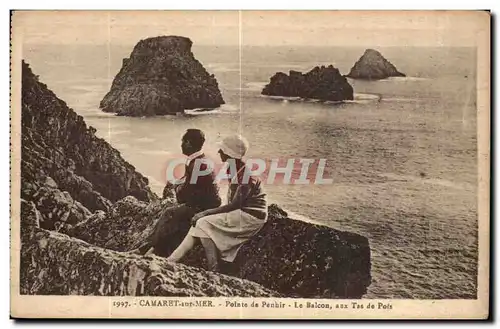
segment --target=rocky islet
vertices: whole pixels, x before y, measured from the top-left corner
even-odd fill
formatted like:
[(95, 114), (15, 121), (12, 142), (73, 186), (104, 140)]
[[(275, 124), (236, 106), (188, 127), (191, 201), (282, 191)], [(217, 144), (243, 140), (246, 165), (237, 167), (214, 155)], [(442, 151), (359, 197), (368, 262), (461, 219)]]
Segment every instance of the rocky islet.
[(110, 90), (100, 102), (100, 108), (105, 112), (112, 112), (124, 116), (149, 116), (184, 113), (184, 110), (201, 108), (206, 109), (214, 109), (225, 103), (218, 86), (217, 80), (213, 74), (209, 74), (203, 66), (194, 56), (191, 50), (192, 42), (189, 38), (178, 36), (160, 36), (142, 40), (138, 42), (128, 58), (123, 59), (123, 64), (121, 69), (114, 79)]
[(271, 77), (270, 82), (266, 85), (262, 91), (262, 95), (273, 96), (298, 97), (305, 99), (315, 99), (325, 101), (332, 101), (336, 102), (348, 100), (353, 100), (353, 89), (345, 77), (342, 76), (338, 69), (331, 65), (327, 67), (323, 66), (314, 68), (310, 71), (304, 74), (297, 71), (290, 71), (288, 75), (282, 72), (277, 73)]
[(304, 100), (312, 99), (321, 101), (338, 102), (353, 100), (354, 96), (353, 88), (347, 79), (374, 80), (385, 79), (391, 77), (405, 77), (405, 75), (397, 70), (395, 66), (382, 56), (379, 51), (372, 49), (366, 49), (364, 53), (354, 65), (346, 76), (342, 75), (339, 70), (331, 65), (327, 66), (316, 67), (304, 74), (300, 72), (291, 70), (288, 74), (282, 72), (278, 72), (270, 78), (269, 83), (262, 89), (261, 94), (267, 96), (294, 97)]

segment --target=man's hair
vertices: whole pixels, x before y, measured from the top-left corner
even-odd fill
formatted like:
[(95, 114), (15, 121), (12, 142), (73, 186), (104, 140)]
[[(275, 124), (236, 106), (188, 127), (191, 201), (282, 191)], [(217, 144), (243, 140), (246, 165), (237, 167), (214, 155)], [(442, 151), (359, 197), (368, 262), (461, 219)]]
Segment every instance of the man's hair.
[(205, 136), (203, 132), (201, 130), (197, 129), (187, 129), (186, 133), (184, 134), (183, 139), (188, 140), (194, 149), (199, 150), (203, 147), (205, 140)]

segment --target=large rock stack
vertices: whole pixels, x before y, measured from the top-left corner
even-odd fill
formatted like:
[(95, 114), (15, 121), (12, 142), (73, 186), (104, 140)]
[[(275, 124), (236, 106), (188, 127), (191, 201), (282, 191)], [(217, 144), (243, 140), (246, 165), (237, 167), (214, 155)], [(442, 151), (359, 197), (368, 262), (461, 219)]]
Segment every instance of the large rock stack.
[(124, 59), (122, 68), (115, 78), (110, 90), (100, 103), (100, 108), (106, 112), (112, 112), (126, 116), (150, 116), (180, 113), (187, 109), (203, 108), (213, 109), (219, 107), (224, 102), (214, 75), (207, 72), (200, 62), (196, 60), (191, 50), (192, 42), (189, 38), (177, 36), (163, 36), (141, 40), (134, 48), (129, 58)]

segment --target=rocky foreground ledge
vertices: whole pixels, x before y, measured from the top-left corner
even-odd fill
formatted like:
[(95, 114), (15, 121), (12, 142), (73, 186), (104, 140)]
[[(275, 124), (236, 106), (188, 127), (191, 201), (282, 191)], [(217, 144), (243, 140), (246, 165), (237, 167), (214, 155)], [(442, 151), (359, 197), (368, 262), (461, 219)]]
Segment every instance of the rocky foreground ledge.
[(221, 296), (262, 297), (276, 297), (280, 295), (256, 283), (179, 264), (172, 264), (159, 257), (143, 257), (101, 248), (57, 232), (40, 229), (38, 221), (40, 216), (34, 204), (22, 201), (22, 251), (20, 279), (20, 294), (55, 295), (147, 296), (198, 296), (217, 297)]
[(194, 109), (198, 108), (213, 109), (224, 103), (218, 84), (213, 74), (209, 74), (198, 60), (197, 61), (191, 51), (192, 41), (188, 38), (177, 36), (162, 36), (142, 40), (135, 46), (129, 58), (124, 58), (122, 68), (116, 76), (109, 91), (100, 103), (100, 108), (105, 112), (111, 112), (126, 116), (149, 116), (182, 113), (186, 109)]
[[(358, 298), (364, 295), (371, 281), (371, 262), (369, 241), (363, 236), (289, 218), (286, 212), (275, 205), (269, 207), (269, 221), (253, 239), (243, 246), (234, 264), (224, 264), (224, 275), (206, 271), (202, 249), (199, 245), (184, 259), (183, 264), (169, 264), (157, 257), (149, 258), (123, 253), (136, 247), (150, 234), (165, 208), (176, 205), (168, 189), (161, 200), (147, 186), (147, 180), (122, 158), (120, 153), (103, 140), (96, 137), (94, 128), (86, 126), (84, 120), (58, 98), (37, 78), (23, 61), (22, 109), (21, 202), (21, 293), (29, 294), (149, 295), (164, 296), (267, 296), (341, 298)], [(169, 222), (171, 226), (165, 231), (163, 256), (172, 251), (184, 237), (189, 227), (188, 221), (182, 224)]]
[(299, 97), (305, 99), (313, 99), (325, 101), (336, 101), (353, 100), (353, 88), (348, 82), (346, 78), (341, 75), (338, 69), (331, 65), (327, 67), (316, 67), (310, 71), (304, 74), (300, 72), (291, 70), (288, 75), (281, 72), (276, 73), (262, 91), (262, 95), (272, 96)]

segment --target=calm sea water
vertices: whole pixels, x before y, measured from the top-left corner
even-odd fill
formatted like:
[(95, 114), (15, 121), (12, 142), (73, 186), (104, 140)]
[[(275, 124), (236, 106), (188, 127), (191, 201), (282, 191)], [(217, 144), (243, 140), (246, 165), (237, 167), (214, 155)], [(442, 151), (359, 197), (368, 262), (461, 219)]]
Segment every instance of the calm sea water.
[(356, 93), (355, 101), (339, 105), (298, 102), (260, 97), (260, 90), (276, 71), (309, 70), (315, 66), (333, 64), (345, 75), (363, 52), (362, 48), (317, 47), (309, 48), (277, 47), (273, 48), (249, 47), (242, 48), (241, 57), (238, 48), (200, 46), (192, 48), (195, 56), (218, 80), (226, 104), (213, 113), (187, 117), (175, 116), (148, 118), (117, 117), (98, 111), (98, 104), (110, 87), (113, 78), (120, 68), (123, 58), (129, 56), (132, 47), (114, 46), (57, 46), (25, 45), (24, 56), (40, 79), (97, 129), (97, 134), (111, 143), (138, 171), (150, 177), (151, 187), (161, 194), (163, 171), (166, 159), (180, 152), (180, 138), (187, 128), (201, 128), (207, 135), (206, 153), (216, 156), (214, 143), (220, 136), (240, 131), (251, 143), (250, 157), (279, 158), (298, 157), (327, 159), (326, 176), (333, 178), (333, 184), (317, 186), (267, 185), (268, 197), (293, 212), (338, 229), (356, 232), (369, 238), (372, 249), (373, 282), (369, 289), (368, 298), (475, 298), (477, 267), (477, 151), (476, 128), (476, 60), (474, 48), (379, 48), (383, 55), (409, 77), (373, 82), (350, 81)]

